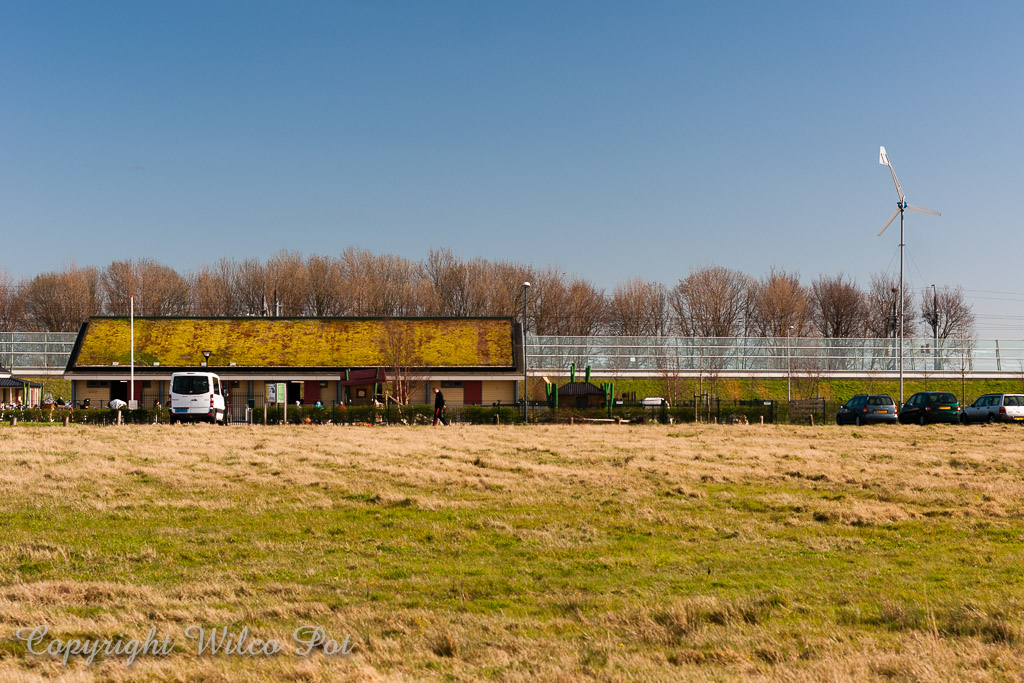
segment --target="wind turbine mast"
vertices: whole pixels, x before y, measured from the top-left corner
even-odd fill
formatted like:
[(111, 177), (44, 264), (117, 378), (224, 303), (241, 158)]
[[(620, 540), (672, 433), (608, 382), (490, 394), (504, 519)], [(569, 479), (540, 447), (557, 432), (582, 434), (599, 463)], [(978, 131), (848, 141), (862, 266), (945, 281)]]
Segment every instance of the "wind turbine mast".
[(930, 215), (941, 216), (939, 212), (909, 205), (903, 192), (891, 163), (888, 158), (885, 147), (880, 146), (879, 163), (889, 167), (898, 195), (898, 207), (883, 227), (878, 233), (880, 237), (898, 215), (900, 219), (900, 245), (899, 303), (898, 310), (899, 321), (898, 332), (898, 359), (900, 394), (900, 405), (902, 406), (904, 399), (904, 322), (905, 318), (904, 301), (904, 254), (905, 244), (904, 213), (906, 209)]

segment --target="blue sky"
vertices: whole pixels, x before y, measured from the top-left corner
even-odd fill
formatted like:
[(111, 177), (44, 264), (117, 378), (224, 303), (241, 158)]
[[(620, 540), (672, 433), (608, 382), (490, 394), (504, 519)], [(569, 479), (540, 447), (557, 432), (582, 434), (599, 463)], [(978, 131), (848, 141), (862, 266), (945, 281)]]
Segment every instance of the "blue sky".
[(0, 267), (19, 278), (67, 263), (104, 265), (113, 259), (151, 257), (184, 271), (223, 257), (267, 257), (282, 248), (335, 255), (350, 245), (421, 259), (431, 247), (448, 247), (462, 256), (559, 265), (607, 287), (636, 274), (671, 286), (691, 268), (712, 262), (760, 276), (773, 267), (799, 272), (806, 283), (821, 273), (845, 272), (866, 286), (870, 273), (897, 269), (898, 229), (874, 236), (895, 208), (896, 194), (886, 168), (878, 164), (878, 145), (885, 145), (910, 203), (940, 211), (943, 217), (907, 214), (908, 279), (914, 286), (963, 285), (979, 316), (979, 331), (985, 337), (1024, 338), (1024, 284), (1018, 284), (1024, 240), (1020, 217), (1024, 6), (1013, 3), (889, 2), (826, 3), (566, 2), (45, 2), (15, 1), (0, 4)]

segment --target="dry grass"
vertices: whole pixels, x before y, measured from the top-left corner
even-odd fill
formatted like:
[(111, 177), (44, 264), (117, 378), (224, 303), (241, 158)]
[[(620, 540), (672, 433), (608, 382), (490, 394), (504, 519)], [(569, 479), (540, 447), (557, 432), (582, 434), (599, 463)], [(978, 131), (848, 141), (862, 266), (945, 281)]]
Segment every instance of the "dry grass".
[[(1023, 678), (1024, 451), (1021, 430), (1008, 427), (873, 428), (676, 426), (379, 428), (215, 428), (203, 426), (0, 428), (0, 678), (91, 680), (402, 680), (425, 679), (578, 680), (826, 679), (999, 680)], [(65, 666), (51, 658), (29, 656), (14, 632), (41, 623), (59, 638), (143, 637), (152, 625), (179, 645), (170, 657), (141, 657), (130, 670), (118, 656)], [(289, 644), (277, 657), (199, 656), (184, 630), (191, 625), (229, 626)], [(292, 655), (291, 632), (307, 623), (340, 640), (350, 633), (355, 649), (349, 658)]]

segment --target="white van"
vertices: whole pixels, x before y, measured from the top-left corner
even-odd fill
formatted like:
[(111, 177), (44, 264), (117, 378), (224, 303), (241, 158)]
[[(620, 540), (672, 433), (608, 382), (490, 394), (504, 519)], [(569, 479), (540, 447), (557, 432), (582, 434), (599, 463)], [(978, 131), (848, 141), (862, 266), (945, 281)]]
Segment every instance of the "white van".
[(168, 404), (171, 424), (182, 421), (204, 421), (226, 423), (226, 406), (222, 383), (218, 375), (208, 372), (183, 372), (172, 374)]
[(661, 397), (650, 397), (642, 399), (641, 404), (644, 408), (659, 408), (663, 407), (667, 408), (670, 407), (667, 401)]

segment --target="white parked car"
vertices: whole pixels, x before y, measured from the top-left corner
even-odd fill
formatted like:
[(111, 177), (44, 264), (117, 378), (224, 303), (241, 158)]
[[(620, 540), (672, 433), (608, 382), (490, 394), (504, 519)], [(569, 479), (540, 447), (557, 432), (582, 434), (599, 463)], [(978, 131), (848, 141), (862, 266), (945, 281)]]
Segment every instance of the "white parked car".
[(226, 423), (226, 405), (222, 383), (218, 375), (208, 372), (183, 372), (172, 374), (168, 404), (171, 424), (182, 421), (202, 421)]
[(998, 422), (1024, 422), (1024, 394), (989, 394), (981, 396), (972, 404), (964, 408), (961, 419), (964, 424), (983, 422), (991, 423)]

